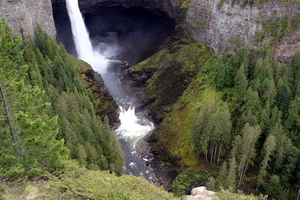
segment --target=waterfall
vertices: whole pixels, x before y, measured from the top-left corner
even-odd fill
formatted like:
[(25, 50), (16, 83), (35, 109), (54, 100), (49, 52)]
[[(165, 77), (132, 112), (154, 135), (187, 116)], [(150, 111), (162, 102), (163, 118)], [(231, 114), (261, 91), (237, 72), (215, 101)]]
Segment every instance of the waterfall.
[(78, 0), (67, 0), (66, 2), (69, 18), (71, 23), (71, 27), (74, 41), (76, 49), (79, 59), (81, 59), (85, 61), (91, 65), (95, 71), (96, 71), (102, 74), (106, 72), (107, 64), (107, 60), (96, 50), (94, 50), (92, 44), (90, 40), (89, 34), (86, 27), (82, 16), (78, 5)]
[[(152, 182), (155, 178), (153, 171), (138, 154), (135, 147), (137, 141), (144, 136), (149, 132), (154, 129), (153, 123), (144, 117), (137, 117), (133, 106), (126, 110), (124, 110), (122, 106), (120, 106), (120, 118), (121, 124), (116, 132), (119, 137), (121, 145), (125, 154), (126, 166), (124, 165), (125, 173), (130, 174), (137, 176), (142, 176)], [(94, 49), (90, 40), (88, 31), (87, 30), (78, 5), (78, 0), (66, 0), (67, 7), (68, 13), (70, 19), (72, 32), (75, 45), (77, 52), (79, 58), (85, 61), (91, 65), (94, 70), (100, 73), (103, 77), (105, 81), (106, 86), (110, 89), (115, 90), (117, 85), (112, 83), (118, 81), (107, 74), (106, 69), (110, 61), (105, 59), (98, 51)], [(120, 105), (131, 105), (131, 102), (123, 98), (115, 101)], [(119, 87), (118, 93), (127, 93), (120, 88)], [(116, 100), (119, 98), (114, 95), (114, 99)], [(104, 78), (108, 77), (109, 81)]]

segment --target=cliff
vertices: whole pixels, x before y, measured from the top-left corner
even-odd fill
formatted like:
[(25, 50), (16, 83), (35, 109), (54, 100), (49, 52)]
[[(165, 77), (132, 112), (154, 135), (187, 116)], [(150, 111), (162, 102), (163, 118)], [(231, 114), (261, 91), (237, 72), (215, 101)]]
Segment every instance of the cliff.
[[(149, 1), (137, 0), (88, 0), (90, 1), (83, 0), (79, 0), (79, 5), (82, 13), (85, 14), (94, 14), (104, 10), (105, 9), (114, 7), (127, 8), (134, 8), (143, 9), (148, 11), (163, 18), (167, 17), (173, 21), (175, 17), (174, 4), (172, 1), (168, 0), (153, 0)], [(52, 1), (54, 12), (65, 13), (66, 13), (66, 6), (65, 0), (52, 0)]]
[(14, 32), (16, 35), (20, 33), (20, 28), (22, 28), (25, 35), (33, 35), (36, 26), (39, 24), (46, 33), (55, 37), (56, 33), (52, 12), (52, 5), (50, 0), (0, 0), (0, 15), (6, 17), (8, 24), (14, 28)]
[[(200, 41), (205, 43), (217, 53), (224, 51), (226, 51), (233, 54), (236, 43), (245, 44), (252, 47), (256, 47), (253, 42), (256, 32), (263, 29), (263, 23), (273, 18), (273, 19), (277, 20), (286, 14), (288, 14), (292, 20), (300, 10), (300, 3), (281, 3), (276, 1), (272, 1), (268, 3), (249, 5), (242, 7), (240, 4), (232, 5), (230, 0), (226, 0), (222, 1), (218, 0), (191, 0), (191, 4), (186, 16), (186, 26), (192, 36), (196, 41)], [(295, 30), (280, 40), (277, 44), (276, 53), (275, 55), (278, 60), (285, 62), (290, 61), (293, 55), (300, 50), (300, 42), (299, 40), (300, 32)]]

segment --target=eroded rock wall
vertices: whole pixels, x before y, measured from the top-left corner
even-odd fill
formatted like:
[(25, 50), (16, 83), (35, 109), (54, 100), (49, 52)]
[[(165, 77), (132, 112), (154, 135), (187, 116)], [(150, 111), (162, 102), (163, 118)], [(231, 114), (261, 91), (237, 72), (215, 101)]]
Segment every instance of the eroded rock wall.
[[(92, 14), (97, 13), (104, 9), (115, 7), (128, 8), (137, 8), (146, 10), (154, 14), (159, 16), (166, 17), (173, 20), (175, 17), (174, 5), (173, 0), (88, 0), (90, 1), (84, 0), (79, 0), (79, 4), (81, 12), (84, 14)], [(52, 0), (53, 7), (55, 12), (65, 13), (66, 11), (66, 0)]]
[(39, 24), (47, 34), (55, 36), (56, 32), (52, 12), (52, 7), (51, 0), (0, 0), (0, 15), (5, 16), (9, 25), (13, 26), (15, 35), (20, 34), (20, 28), (24, 29), (23, 30), (25, 35), (33, 35), (36, 26)]
[[(263, 25), (261, 22), (275, 17), (279, 18), (288, 13), (293, 18), (300, 10), (300, 3), (288, 3), (290, 4), (274, 2), (261, 5), (245, 6), (243, 9), (240, 4), (232, 6), (230, 0), (224, 0), (221, 5), (221, 0), (191, 0), (192, 5), (188, 10), (186, 17), (186, 25), (193, 38), (198, 41), (204, 42), (209, 46), (217, 53), (224, 51), (231, 53), (233, 53), (235, 43), (238, 41), (250, 46), (254, 47), (253, 38), (256, 32), (263, 29)], [(275, 56), (282, 62), (289, 61), (294, 54), (300, 50), (300, 42), (299, 40), (300, 32), (296, 30), (278, 42), (278, 45)]]

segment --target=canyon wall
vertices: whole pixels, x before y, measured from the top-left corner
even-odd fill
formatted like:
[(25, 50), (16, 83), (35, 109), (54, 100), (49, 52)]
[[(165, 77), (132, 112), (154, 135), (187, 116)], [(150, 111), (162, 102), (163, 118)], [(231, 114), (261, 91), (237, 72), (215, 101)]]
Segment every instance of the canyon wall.
[[(217, 53), (224, 51), (232, 53), (237, 42), (249, 45), (254, 47), (253, 38), (256, 32), (263, 29), (262, 22), (274, 17), (275, 10), (277, 18), (287, 14), (293, 17), (300, 9), (300, 3), (279, 3), (275, 1), (261, 5), (246, 6), (243, 8), (239, 5), (232, 6), (230, 0), (214, 0), (190, 0), (190, 7), (186, 15), (186, 27), (194, 39), (205, 43)], [(32, 35), (37, 24), (40, 24), (45, 31), (49, 34), (55, 36), (56, 32), (52, 12), (66, 13), (65, 0), (0, 0), (0, 15), (5, 16), (9, 24), (14, 27), (16, 35), (20, 32), (21, 27), (26, 35)], [(176, 4), (174, 0), (154, 0), (150, 1), (134, 0), (92, 0), (88, 1), (78, 0), (83, 13), (94, 13), (110, 7), (139, 8), (147, 10), (154, 14), (168, 19), (169, 22), (174, 20), (176, 16), (175, 8)], [(275, 55), (277, 59), (284, 62), (289, 60), (293, 55), (300, 50), (300, 30), (294, 30), (282, 39), (277, 44)]]
[(52, 12), (52, 7), (51, 0), (0, 0), (0, 16), (5, 16), (9, 25), (13, 26), (15, 35), (20, 34), (20, 28), (22, 28), (25, 35), (33, 35), (36, 26), (39, 24), (47, 34), (55, 36), (56, 32)]
[[(271, 1), (270, 3), (258, 4), (251, 6), (246, 6), (242, 8), (241, 5), (231, 5), (231, 0), (190, 0), (191, 4), (186, 16), (186, 25), (190, 33), (195, 40), (204, 42), (217, 53), (225, 51), (232, 53), (237, 42), (254, 47), (253, 38), (256, 32), (263, 29), (263, 21), (266, 21), (272, 18), (278, 19), (286, 14), (290, 15), (292, 19), (300, 10), (300, 3), (279, 3), (275, 1)], [(289, 61), (294, 54), (300, 50), (300, 30), (295, 30), (284, 37), (277, 44), (275, 56), (280, 61)]]
[[(78, 0), (81, 12), (84, 14), (93, 14), (98, 13), (105, 9), (114, 7), (125, 8), (134, 8), (146, 10), (155, 15), (160, 16), (163, 18), (167, 17), (169, 22), (169, 20), (173, 21), (175, 17), (175, 13), (174, 9), (175, 3), (171, 0), (87, 0)], [(52, 0), (53, 8), (54, 12), (65, 13), (66, 11), (66, 0)]]

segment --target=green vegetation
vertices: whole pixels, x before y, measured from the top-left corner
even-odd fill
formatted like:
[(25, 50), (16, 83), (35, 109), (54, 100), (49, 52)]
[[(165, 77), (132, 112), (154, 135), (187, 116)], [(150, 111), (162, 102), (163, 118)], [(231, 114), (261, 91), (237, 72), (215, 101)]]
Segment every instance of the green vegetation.
[(267, 198), (267, 196), (261, 196), (263, 195), (257, 196), (256, 196), (252, 194), (251, 195), (247, 195), (243, 194), (240, 190), (238, 193), (234, 193), (227, 190), (221, 190), (220, 192), (216, 192), (216, 197), (217, 195), (220, 199), (225, 200), (233, 200), (231, 199), (238, 200), (266, 200)]
[(119, 142), (115, 134), (111, 132), (108, 122), (108, 118), (103, 116), (104, 122), (96, 113), (97, 104), (93, 98), (92, 92), (84, 87), (78, 71), (92, 70), (88, 65), (68, 55), (62, 46), (57, 45), (54, 39), (46, 35), (39, 27), (36, 31), (35, 40), (24, 40), (20, 37), (14, 39), (12, 29), (7, 26), (5, 19), (0, 19), (0, 26), (0, 140), (0, 199), (134, 199), (177, 199), (171, 194), (141, 178), (125, 175), (121, 177), (115, 176), (123, 173), (124, 158)]
[[(183, 163), (187, 162), (191, 162), (196, 165), (195, 154), (193, 150), (190, 134), (191, 120), (195, 112), (192, 107), (192, 111), (184, 109), (173, 109), (172, 105), (178, 101), (183, 93), (187, 88), (200, 69), (211, 55), (209, 51), (202, 43), (186, 44), (185, 38), (184, 40), (167, 49), (162, 50), (152, 57), (139, 64), (134, 66), (134, 70), (141, 71), (146, 71), (148, 68), (153, 69), (157, 69), (147, 83), (146, 92), (143, 98), (145, 104), (151, 104), (148, 108), (150, 112), (154, 114), (153, 117), (158, 121), (164, 119), (157, 127), (154, 134), (152, 136), (155, 141), (157, 138), (157, 143), (153, 143), (151, 147), (159, 149), (164, 146), (168, 146), (168, 151), (165, 151), (164, 156), (170, 161), (176, 158), (180, 158), (184, 159)], [(172, 110), (185, 113), (180, 113), (179, 118), (170, 118), (170, 111)], [(177, 105), (178, 107), (193, 106), (192, 104), (188, 104), (185, 100)], [(184, 126), (178, 126), (178, 124), (184, 124)], [(166, 134), (155, 134), (164, 132)], [(188, 116), (183, 119), (181, 116)], [(172, 132), (172, 136), (168, 134)], [(190, 151), (186, 152), (187, 148)], [(169, 139), (173, 136), (172, 140)]]
[(197, 185), (205, 185), (211, 176), (211, 174), (203, 171), (199, 171), (199, 169), (197, 168), (192, 168), (192, 167), (187, 169), (177, 176), (175, 180), (173, 181), (172, 186), (172, 192), (177, 196), (183, 196), (185, 195), (192, 190), (192, 188), (196, 186)]
[[(299, 158), (300, 154), (299, 143), (299, 134), (293, 134), (298, 130), (297, 126), (290, 127), (289, 119), (293, 118), (293, 124), (296, 117), (290, 106), (294, 106), (294, 102), (298, 100), (297, 88), (291, 87), (298, 79), (299, 64), (295, 64), (299, 58), (299, 54), (296, 55), (292, 63), (288, 65), (279, 63), (269, 58), (259, 58), (254, 62), (246, 59), (251, 57), (249, 51), (241, 50), (244, 55), (244, 60), (240, 52), (233, 56), (228, 57), (220, 63), (219, 59), (214, 60), (203, 68), (201, 72), (204, 82), (222, 92), (228, 96), (227, 91), (232, 91), (229, 95), (232, 98), (221, 98), (230, 105), (231, 119), (232, 124), (231, 135), (232, 144), (224, 145), (224, 149), (231, 149), (227, 180), (232, 180), (223, 185), (224, 188), (238, 188), (242, 186), (243, 182), (252, 185), (254, 190), (255, 180), (248, 180), (252, 176), (258, 176), (256, 187), (257, 191), (279, 199), (286, 199), (287, 193), (275, 191), (270, 188), (275, 187), (283, 187), (290, 191), (296, 191), (300, 185), (299, 178)], [(222, 66), (228, 62), (234, 70), (240, 65), (240, 69), (235, 74), (227, 76), (235, 77), (231, 82), (221, 81), (226, 75), (226, 71), (216, 70), (215, 65)], [(251, 174), (248, 174), (247, 180), (244, 181), (248, 168), (255, 165), (261, 166), (258, 168), (252, 168)], [(205, 108), (205, 104), (202, 104), (199, 114)], [(196, 134), (200, 129), (192, 131)], [(289, 137), (292, 132), (294, 137)], [(231, 62), (237, 58), (237, 62)], [(205, 123), (205, 127), (211, 124)], [(205, 130), (201, 133), (205, 136)], [(194, 145), (196, 150), (199, 147)], [(215, 80), (214, 77), (220, 77)]]
[(278, 20), (276, 16), (275, 16), (267, 21), (262, 22), (264, 26), (264, 30), (258, 31), (254, 37), (254, 40), (255, 44), (259, 44), (261, 42), (266, 38), (270, 39), (271, 38), (273, 42), (277, 41), (283, 37), (285, 35), (298, 27), (299, 27), (299, 13), (295, 16), (294, 20), (291, 20), (289, 15), (287, 14), (283, 16)]
[(155, 200), (159, 199), (166, 200), (174, 200), (178, 199), (171, 193), (167, 193), (163, 188), (159, 188), (141, 177), (136, 177), (129, 175), (123, 175), (122, 177), (118, 177), (106, 171), (93, 171), (80, 167), (74, 161), (67, 161), (65, 170), (60, 176), (50, 177), (48, 181), (39, 180), (35, 180), (25, 183), (27, 184), (9, 183), (5, 182), (0, 185), (0, 198), (8, 200), (21, 199), (47, 199), (51, 200), (60, 199), (89, 199), (118, 200), (122, 199), (135, 200)]
[(78, 72), (74, 65), (77, 61), (65, 52), (63, 47), (56, 44), (55, 40), (44, 33), (41, 29), (37, 28), (34, 41), (30, 40), (26, 41), (19, 37), (14, 39), (12, 29), (7, 26), (5, 19), (1, 19), (0, 24), (1, 31), (0, 42), (1, 48), (0, 67), (0, 100), (1, 104), (0, 111), (0, 130), (1, 144), (0, 153), (1, 157), (0, 170), (2, 179), (24, 179), (45, 176), (49, 173), (57, 173), (65, 167), (64, 163), (70, 158), (77, 159), (81, 165), (94, 170), (109, 170), (119, 175), (123, 174), (124, 157), (116, 135), (110, 129), (107, 118), (102, 121), (100, 117), (96, 115), (96, 104), (90, 90), (85, 89), (82, 83)]
[(206, 163), (208, 163), (208, 158), (210, 163), (218, 163), (219, 158), (221, 154), (222, 149), (222, 145), (227, 146), (229, 142), (231, 125), (230, 118), (230, 114), (226, 103), (221, 106), (216, 104), (214, 100), (209, 100), (204, 103), (200, 109), (199, 114), (195, 118), (192, 128), (194, 149), (196, 150), (197, 154), (197, 159), (200, 152), (205, 154)]
[[(272, 3), (272, 1), (268, 0), (231, 0), (231, 4), (232, 6), (236, 5), (240, 5), (242, 7), (249, 6), (253, 6), (254, 4), (261, 5), (269, 3)], [(277, 2), (282, 3), (292, 3), (299, 2), (299, 0), (276, 0)]]
[[(160, 154), (165, 161), (186, 169), (190, 167), (198, 169), (199, 173), (206, 172), (211, 175), (207, 180), (208, 185), (217, 190), (221, 187), (233, 191), (240, 189), (258, 194), (262, 193), (277, 199), (295, 198), (300, 185), (299, 178), (300, 163), (299, 130), (299, 78), (300, 54), (296, 54), (292, 62), (284, 64), (273, 60), (274, 44), (285, 35), (299, 26), (298, 14), (293, 20), (287, 14), (277, 20), (273, 19), (265, 24), (265, 30), (258, 33), (263, 43), (258, 49), (237, 46), (237, 51), (235, 55), (224, 54), (218, 57), (211, 56), (207, 50), (202, 51), (198, 55), (196, 49), (200, 47), (200, 43), (189, 42), (186, 38), (155, 55), (163, 58), (154, 65), (158, 68), (153, 70), (153, 76), (146, 82), (146, 93), (143, 99), (153, 117), (159, 123), (151, 138), (152, 149)], [(185, 169), (173, 182), (173, 191), (180, 196), (193, 184), (193, 177), (184, 180)], [(147, 64), (143, 65), (143, 71), (147, 70)], [(192, 176), (198, 177), (197, 169)], [(153, 61), (150, 57), (148, 63)], [(181, 71), (180, 76), (176, 74)], [(148, 67), (155, 64), (151, 63)]]
[(194, 5), (189, 1), (191, 0), (176, 0), (177, 4), (179, 5), (181, 9), (185, 10), (192, 7)]
[[(62, 46), (57, 45), (54, 39), (48, 36), (38, 27), (35, 33), (35, 40), (24, 44), (25, 54), (25, 61), (31, 68), (30, 72), (35, 76), (29, 76), (29, 80), (31, 84), (35, 84), (42, 88), (46, 91), (46, 99), (51, 102), (52, 108), (50, 114), (58, 117), (59, 138), (64, 138), (66, 147), (69, 149), (71, 158), (77, 159), (81, 165), (85, 166), (89, 169), (98, 170), (110, 170), (121, 176), (123, 169), (124, 160), (118, 140), (115, 134), (111, 132), (107, 118), (102, 121), (100, 117), (96, 115), (96, 103), (93, 98), (91, 91), (86, 89), (81, 82), (81, 79), (74, 65), (76, 59), (70, 57), (66, 52)], [(84, 65), (79, 62), (80, 66), (86, 67), (88, 65)]]
[(64, 140), (55, 140), (58, 133), (56, 126), (57, 122), (57, 117), (49, 117), (46, 113), (50, 105), (42, 102), (45, 92), (35, 86), (34, 87), (25, 83), (25, 79), (28, 71), (28, 65), (22, 64), (23, 54), (20, 50), (21, 42), (21, 38), (13, 39), (13, 32), (6, 24), (5, 20), (1, 18), (0, 25), (0, 33), (1, 37), (0, 42), (0, 81), (0, 98), (1, 102), (0, 113), (0, 137), (1, 141), (0, 158), (0, 173), (1, 178), (5, 177), (11, 179), (16, 179), (45, 174), (45, 171), (52, 172), (63, 167), (64, 159), (67, 159), (67, 150), (64, 146)]

